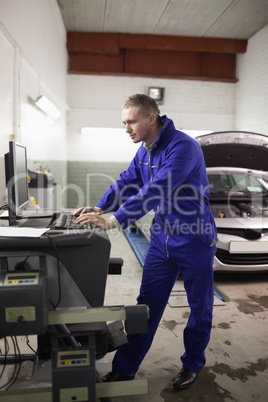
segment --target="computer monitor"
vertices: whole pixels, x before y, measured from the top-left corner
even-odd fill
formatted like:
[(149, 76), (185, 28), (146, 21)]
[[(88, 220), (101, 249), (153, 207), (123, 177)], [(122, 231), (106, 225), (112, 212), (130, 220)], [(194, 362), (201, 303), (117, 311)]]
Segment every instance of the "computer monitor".
[(15, 222), (17, 217), (23, 210), (27, 208), (28, 202), (28, 181), (27, 158), (27, 154), (26, 147), (14, 141), (9, 141), (9, 153), (5, 154), (6, 187), (7, 189), (7, 200), (9, 215), (9, 225), (11, 225)]

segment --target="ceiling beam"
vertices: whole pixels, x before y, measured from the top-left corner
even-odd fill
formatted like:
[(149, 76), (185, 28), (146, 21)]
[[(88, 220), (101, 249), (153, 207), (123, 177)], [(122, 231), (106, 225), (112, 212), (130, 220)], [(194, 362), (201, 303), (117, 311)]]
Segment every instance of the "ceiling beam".
[(69, 73), (92, 74), (107, 74), (158, 77), (236, 82), (236, 53), (246, 53), (247, 40), (211, 38), (166, 36), (162, 35), (146, 35), (111, 33), (67, 32), (67, 47), (69, 55)]
[(90, 53), (97, 54), (118, 55), (120, 50), (119, 45), (119, 41), (118, 34), (114, 33), (108, 33), (110, 34), (102, 33), (76, 32), (67, 32), (67, 49), (69, 54), (83, 54)]
[(142, 49), (163, 50), (184, 51), (199, 52), (222, 53), (234, 54), (239, 53), (243, 53), (246, 51), (247, 41), (245, 40), (214, 38), (190, 37), (159, 35), (146, 35), (124, 34), (119, 34), (119, 40), (120, 48), (133, 49)]
[(247, 44), (247, 40), (216, 38), (189, 37), (158, 35), (131, 34), (84, 32), (67, 32), (67, 48), (69, 53), (86, 53), (119, 54), (119, 49), (136, 49), (159, 50), (185, 51), (200, 52), (219, 53), (234, 54), (246, 52)]
[(119, 52), (121, 53), (117, 56), (102, 54), (97, 55), (93, 54), (74, 54), (69, 56), (69, 73), (78, 74), (85, 74), (135, 76), (162, 78), (190, 79), (226, 82), (237, 82), (236, 75), (236, 55), (230, 54), (219, 54), (195, 52), (180, 52), (166, 51), (164, 56), (162, 51), (146, 50), (127, 50)]

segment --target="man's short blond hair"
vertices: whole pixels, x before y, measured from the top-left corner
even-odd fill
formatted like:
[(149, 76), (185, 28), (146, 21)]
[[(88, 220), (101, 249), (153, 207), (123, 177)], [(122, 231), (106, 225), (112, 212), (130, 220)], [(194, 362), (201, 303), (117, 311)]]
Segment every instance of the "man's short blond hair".
[(160, 117), (160, 111), (158, 105), (155, 101), (155, 100), (145, 94), (135, 94), (128, 97), (124, 104), (123, 109), (128, 109), (134, 107), (138, 107), (140, 112), (144, 117), (148, 117), (151, 113), (156, 115), (157, 119), (161, 118)]

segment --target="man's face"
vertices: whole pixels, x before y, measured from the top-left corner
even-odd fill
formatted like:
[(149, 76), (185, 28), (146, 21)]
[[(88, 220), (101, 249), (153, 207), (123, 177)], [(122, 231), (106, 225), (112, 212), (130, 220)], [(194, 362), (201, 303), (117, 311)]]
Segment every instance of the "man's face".
[(152, 128), (152, 116), (155, 117), (152, 115), (145, 117), (140, 113), (138, 107), (134, 107), (127, 109), (123, 109), (122, 114), (122, 121), (126, 128), (126, 132), (128, 133), (133, 142), (133, 143), (137, 143), (143, 140), (147, 146), (151, 144)]

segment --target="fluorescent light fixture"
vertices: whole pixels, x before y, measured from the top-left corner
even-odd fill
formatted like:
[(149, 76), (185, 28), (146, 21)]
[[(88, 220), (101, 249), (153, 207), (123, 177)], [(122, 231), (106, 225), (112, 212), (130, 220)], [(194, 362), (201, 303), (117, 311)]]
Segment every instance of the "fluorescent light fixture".
[(81, 130), (81, 134), (86, 135), (94, 134), (94, 127), (82, 127)]
[(36, 100), (35, 104), (44, 112), (49, 116), (54, 119), (58, 119), (61, 115), (61, 113), (57, 107), (45, 96), (41, 96)]
[(156, 103), (161, 104), (163, 104), (164, 98), (164, 88), (162, 87), (149, 87), (148, 91), (148, 95), (156, 101)]
[(86, 135), (97, 135), (95, 134), (102, 135), (110, 135), (108, 136), (115, 135), (121, 135), (125, 133), (125, 129), (123, 128), (114, 128), (94, 127), (90, 127), (86, 126), (88, 127), (82, 127), (81, 130), (81, 134)]

